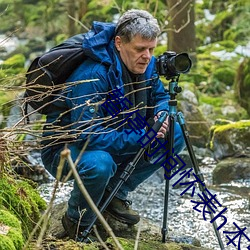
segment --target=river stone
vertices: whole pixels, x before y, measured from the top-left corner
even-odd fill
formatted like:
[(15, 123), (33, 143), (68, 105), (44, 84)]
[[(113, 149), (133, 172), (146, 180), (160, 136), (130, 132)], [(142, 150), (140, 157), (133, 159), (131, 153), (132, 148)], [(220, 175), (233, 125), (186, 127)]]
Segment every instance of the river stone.
[[(140, 231), (140, 241), (152, 240), (156, 245), (156, 241), (161, 244), (161, 229), (155, 225), (145, 218), (141, 218), (141, 222), (133, 226), (131, 226), (122, 223), (114, 219), (110, 216), (104, 213), (104, 217), (112, 229), (115, 235), (120, 238), (135, 239), (139, 229)], [(67, 207), (67, 202), (63, 202), (53, 206), (51, 213), (50, 223), (47, 229), (47, 237), (56, 239), (57, 238), (61, 238), (64, 234), (64, 230), (61, 222), (61, 218), (66, 211)], [(170, 249), (174, 249), (201, 250), (211, 250), (208, 248), (202, 247), (200, 242), (198, 238), (182, 235), (184, 236), (176, 235), (174, 233), (170, 233), (167, 236), (167, 242), (174, 242), (176, 243), (175, 247), (171, 248)], [(104, 240), (108, 237), (107, 233), (103, 233), (99, 232)], [(98, 223), (97, 229), (105, 231), (103, 227)], [(164, 247), (161, 249), (169, 249), (169, 247)]]
[(250, 179), (250, 158), (245, 157), (237, 158), (233, 158), (229, 157), (219, 162), (216, 166), (213, 172), (213, 183), (215, 184), (228, 183), (234, 180), (242, 180)]
[(227, 157), (238, 156), (246, 156), (250, 157), (250, 120), (241, 120), (243, 121), (233, 122), (223, 125), (216, 125), (211, 128), (211, 132), (210, 148), (213, 151), (214, 157), (217, 161), (223, 159)]
[(192, 103), (188, 101), (181, 101), (180, 104), (180, 110), (183, 114), (185, 118), (185, 122), (190, 139), (191, 144), (194, 146), (199, 147), (206, 148), (206, 146), (209, 141), (209, 130), (210, 126), (209, 122), (205, 119), (198, 107)]

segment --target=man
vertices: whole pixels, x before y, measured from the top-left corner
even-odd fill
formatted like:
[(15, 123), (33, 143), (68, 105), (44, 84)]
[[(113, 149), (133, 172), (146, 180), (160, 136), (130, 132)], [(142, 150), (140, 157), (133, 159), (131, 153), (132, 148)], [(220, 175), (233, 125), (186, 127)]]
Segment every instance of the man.
[[(47, 124), (44, 129), (44, 148), (42, 152), (42, 159), (47, 170), (55, 177), (61, 153), (66, 143), (71, 152), (72, 159), (77, 162), (77, 170), (88, 192), (97, 206), (107, 197), (109, 192), (115, 187), (123, 170), (142, 146), (139, 141), (145, 133), (146, 122), (139, 126), (139, 121), (153, 117), (156, 121), (162, 111), (168, 111), (168, 104), (169, 96), (158, 76), (155, 69), (155, 60), (153, 52), (157, 44), (157, 40), (160, 30), (156, 19), (146, 11), (138, 10), (129, 10), (122, 15), (116, 25), (109, 23), (94, 22), (91, 30), (87, 33), (83, 42), (87, 57), (68, 79), (68, 87), (62, 93), (62, 97), (55, 102), (53, 110), (47, 117)], [(130, 208), (131, 202), (127, 200), (128, 193), (136, 189), (136, 187), (160, 168), (160, 161), (155, 164), (153, 155), (149, 160), (142, 158), (138, 163), (135, 170), (129, 178), (122, 186), (106, 210), (111, 215), (122, 222), (133, 225), (139, 222), (140, 218), (138, 214)], [(75, 182), (68, 204), (68, 209), (62, 220), (63, 225), (70, 238), (81, 237), (81, 232), (92, 222), (94, 215)], [(178, 153), (185, 147), (179, 124), (175, 124), (175, 145), (174, 152)], [(167, 118), (155, 138), (164, 138), (168, 128)], [(68, 174), (70, 168), (66, 162), (63, 171), (63, 177)], [(80, 231), (76, 230), (80, 219)], [(82, 155), (80, 151), (86, 146)], [(78, 82), (83, 80), (91, 80), (86, 82)]]

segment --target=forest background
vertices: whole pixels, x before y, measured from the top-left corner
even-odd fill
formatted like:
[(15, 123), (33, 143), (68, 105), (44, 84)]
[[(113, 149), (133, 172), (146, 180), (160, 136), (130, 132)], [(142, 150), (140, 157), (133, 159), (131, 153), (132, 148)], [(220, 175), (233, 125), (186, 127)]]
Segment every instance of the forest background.
[[(6, 103), (17, 94), (17, 88), (11, 89), (11, 87), (22, 86), (25, 81), (25, 73), (29, 64), (33, 58), (69, 37), (78, 33), (84, 33), (90, 28), (93, 20), (115, 22), (120, 14), (126, 10), (132, 8), (146, 9), (158, 19), (162, 32), (159, 38), (158, 46), (155, 51), (155, 57), (166, 51), (188, 52), (192, 59), (193, 66), (189, 74), (181, 77), (181, 81), (186, 81), (195, 85), (195, 89), (199, 92), (199, 103), (213, 105), (216, 116), (226, 118), (218, 110), (222, 107), (232, 103), (236, 104), (237, 112), (227, 115), (230, 120), (237, 120), (249, 118), (250, 112), (250, 105), (248, 99), (248, 94), (250, 90), (249, 69), (249, 44), (250, 30), (249, 26), (250, 18), (250, 3), (246, 0), (235, 1), (231, 0), (225, 1), (215, 0), (193, 1), (195, 0), (179, 1), (170, 0), (166, 1), (153, 0), (145, 1), (118, 1), (108, 0), (102, 1), (46, 0), (42, 1), (22, 0), (0, 0), (1, 25), (0, 33), (6, 35), (0, 42), (0, 58), (1, 62), (0, 81), (1, 88), (0, 95), (0, 104)], [(6, 42), (19, 38), (19, 43), (11, 52), (5, 46)], [(9, 104), (1, 109), (5, 120), (9, 112)], [(4, 86), (8, 86), (8, 94)], [(5, 123), (3, 119), (2, 128)]]

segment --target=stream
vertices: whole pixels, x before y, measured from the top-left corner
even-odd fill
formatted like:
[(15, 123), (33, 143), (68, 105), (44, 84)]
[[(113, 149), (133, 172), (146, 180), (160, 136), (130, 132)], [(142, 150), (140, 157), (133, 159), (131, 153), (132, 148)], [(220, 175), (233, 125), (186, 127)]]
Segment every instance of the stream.
[[(219, 230), (225, 249), (246, 249), (250, 243), (243, 235), (241, 239), (240, 248), (237, 247), (238, 239), (233, 242), (237, 245), (235, 247), (233, 244), (227, 245), (228, 241), (226, 234), (222, 231), (237, 231), (234, 222), (242, 229), (246, 228), (245, 233), (250, 239), (250, 202), (249, 198), (250, 190), (250, 180), (232, 182), (228, 184), (212, 185), (212, 172), (216, 164), (212, 157), (206, 157), (199, 162), (199, 167), (204, 177), (207, 189), (213, 194), (217, 194), (216, 198), (223, 207), (217, 211), (221, 211), (225, 206), (228, 210), (223, 214), (227, 219), (227, 223)], [(182, 197), (180, 195), (184, 188), (172, 188), (173, 178), (170, 182), (170, 186), (168, 208), (168, 219), (167, 223), (169, 232), (168, 237), (175, 239), (175, 241), (191, 243), (193, 238), (198, 239), (203, 247), (207, 247), (216, 250), (220, 249), (216, 235), (208, 213), (206, 216), (206, 221), (204, 220), (201, 212), (194, 210), (194, 205), (190, 200), (200, 200), (197, 194), (200, 193), (198, 188), (195, 189), (194, 197), (191, 197), (191, 192), (186, 192)], [(139, 186), (136, 191), (131, 193), (129, 197), (133, 202), (132, 208), (138, 211), (142, 217), (149, 219), (152, 223), (159, 227), (159, 232), (162, 227), (162, 223), (164, 210), (164, 200), (165, 188), (164, 171), (161, 169)], [(72, 182), (68, 182), (58, 189), (55, 203), (59, 203), (68, 199), (72, 188)], [(42, 196), (46, 201), (50, 201), (51, 193), (54, 183), (54, 181), (40, 185), (39, 189)], [(219, 218), (216, 222), (218, 227), (222, 222)], [(236, 234), (230, 234), (229, 237), (234, 238)], [(199, 207), (202, 212), (203, 207)]]

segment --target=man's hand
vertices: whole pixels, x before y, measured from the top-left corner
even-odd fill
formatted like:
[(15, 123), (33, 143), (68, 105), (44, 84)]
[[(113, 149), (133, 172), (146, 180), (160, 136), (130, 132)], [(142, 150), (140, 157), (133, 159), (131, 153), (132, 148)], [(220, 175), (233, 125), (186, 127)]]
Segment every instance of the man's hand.
[[(168, 115), (167, 117), (163, 123), (157, 134), (156, 138), (165, 138), (166, 133), (169, 131), (169, 124), (168, 120), (169, 122)], [(156, 122), (160, 116), (160, 114), (164, 111), (160, 111), (154, 118), (155, 123)]]

